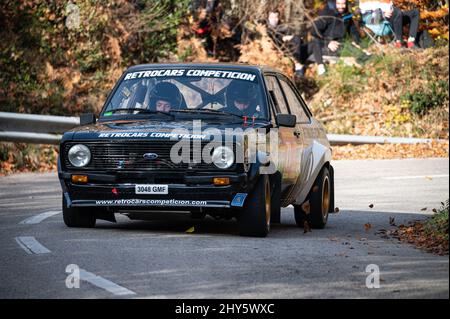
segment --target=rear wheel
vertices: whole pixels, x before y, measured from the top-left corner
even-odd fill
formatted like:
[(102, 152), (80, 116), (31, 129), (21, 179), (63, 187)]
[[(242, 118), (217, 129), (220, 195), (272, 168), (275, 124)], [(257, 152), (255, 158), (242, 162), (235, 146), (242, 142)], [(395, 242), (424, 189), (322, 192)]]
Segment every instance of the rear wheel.
[(327, 167), (324, 167), (311, 191), (310, 201), (311, 215), (311, 227), (320, 229), (324, 228), (327, 222), (328, 218), (330, 203), (331, 188), (330, 177), (329, 171)]
[(266, 237), (269, 232), (270, 228), (271, 204), (271, 190), (269, 178), (267, 175), (261, 175), (255, 188), (248, 198), (246, 205), (246, 209), (240, 214), (239, 219), (240, 236)]
[[(327, 167), (323, 167), (312, 187), (308, 196), (309, 205), (295, 205), (294, 207), (295, 219), (298, 226), (303, 228), (305, 220), (309, 222), (312, 228), (320, 229), (324, 228), (327, 222), (331, 201), (331, 183), (329, 171)], [(306, 210), (309, 210), (309, 214)]]
[(63, 196), (62, 204), (63, 210), (63, 219), (66, 226), (71, 227), (93, 228), (95, 226), (96, 220), (95, 214), (87, 208), (68, 208), (65, 197)]

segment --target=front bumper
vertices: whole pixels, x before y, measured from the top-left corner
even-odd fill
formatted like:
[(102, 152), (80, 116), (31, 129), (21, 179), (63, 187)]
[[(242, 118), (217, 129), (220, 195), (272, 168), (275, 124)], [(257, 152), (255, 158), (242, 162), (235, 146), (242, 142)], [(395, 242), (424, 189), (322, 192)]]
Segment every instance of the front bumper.
[[(135, 194), (135, 184), (152, 184), (156, 180), (150, 176), (132, 176), (125, 181), (113, 174), (77, 172), (60, 172), (59, 176), (68, 207), (108, 207), (119, 210), (129, 208), (167, 209), (171, 208), (184, 209), (193, 211), (205, 208), (222, 208), (243, 207), (245, 199), (250, 190), (250, 186), (247, 174), (243, 173), (225, 174), (210, 174), (186, 175), (176, 183), (168, 183), (168, 194), (160, 195)], [(87, 175), (89, 182), (85, 184), (76, 184), (71, 182), (71, 176), (79, 174)], [(213, 177), (227, 177), (231, 180), (228, 186), (216, 186), (212, 184)], [(166, 176), (162, 172), (159, 176)]]

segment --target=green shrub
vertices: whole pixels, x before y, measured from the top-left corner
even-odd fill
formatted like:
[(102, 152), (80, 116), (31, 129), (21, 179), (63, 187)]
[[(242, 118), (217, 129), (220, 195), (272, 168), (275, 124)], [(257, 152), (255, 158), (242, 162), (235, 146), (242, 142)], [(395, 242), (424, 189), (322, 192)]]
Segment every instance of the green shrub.
[(432, 234), (447, 241), (449, 240), (449, 199), (444, 203), (442, 203), (442, 207), (429, 219), (425, 222), (424, 228), (427, 234)]
[(401, 97), (401, 101), (407, 104), (412, 112), (417, 114), (424, 115), (428, 110), (448, 103), (449, 89), (448, 81), (440, 80), (436, 82), (431, 82), (429, 86), (412, 92), (407, 92)]

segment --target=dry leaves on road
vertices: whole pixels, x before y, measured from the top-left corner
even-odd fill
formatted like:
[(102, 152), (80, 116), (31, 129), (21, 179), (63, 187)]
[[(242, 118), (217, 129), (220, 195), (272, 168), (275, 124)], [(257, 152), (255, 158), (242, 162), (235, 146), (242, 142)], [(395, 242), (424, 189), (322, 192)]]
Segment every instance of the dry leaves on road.
[(407, 225), (401, 225), (393, 229), (381, 229), (377, 231), (377, 234), (386, 239), (395, 238), (403, 242), (413, 244), (417, 247), (425, 250), (429, 252), (441, 255), (448, 255), (449, 250), (449, 221), (448, 217), (449, 205), (448, 199), (445, 204), (443, 201), (441, 209), (433, 209), (434, 215), (423, 220), (417, 220), (409, 222)]
[(427, 251), (433, 253), (440, 255), (448, 255), (449, 244), (448, 240), (443, 239), (425, 231), (424, 226), (424, 221), (414, 221), (406, 225), (400, 225), (397, 229), (388, 231), (386, 230), (380, 230), (378, 234), (382, 235), (383, 238), (395, 238), (400, 241), (409, 243), (414, 245), (419, 248)]

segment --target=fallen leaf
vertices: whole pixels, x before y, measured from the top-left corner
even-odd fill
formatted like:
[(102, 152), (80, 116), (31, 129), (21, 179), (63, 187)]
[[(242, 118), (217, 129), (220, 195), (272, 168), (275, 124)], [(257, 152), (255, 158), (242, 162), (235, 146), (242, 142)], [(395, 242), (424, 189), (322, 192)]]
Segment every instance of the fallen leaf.
[(365, 223), (367, 224), (364, 224), (365, 231), (367, 231), (371, 229), (372, 227), (373, 226), (369, 223)]
[(395, 226), (395, 218), (393, 217), (389, 217), (389, 223), (391, 226)]
[(339, 213), (340, 212), (339, 207), (335, 207), (335, 208), (334, 212), (337, 213)]
[(423, 211), (427, 210), (427, 207), (425, 207), (420, 210)]
[(303, 211), (306, 215), (310, 214), (310, 205), (309, 201), (304, 202), (301, 206), (301, 207)]
[(304, 221), (304, 233), (311, 232), (311, 228), (308, 222), (309, 221)]

